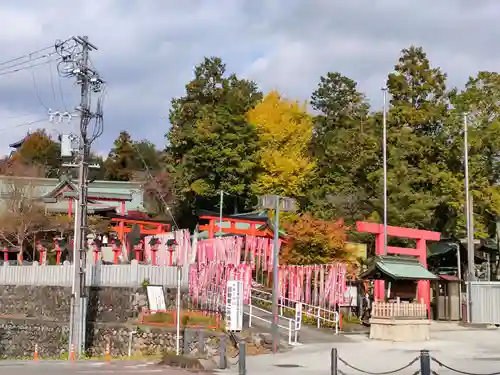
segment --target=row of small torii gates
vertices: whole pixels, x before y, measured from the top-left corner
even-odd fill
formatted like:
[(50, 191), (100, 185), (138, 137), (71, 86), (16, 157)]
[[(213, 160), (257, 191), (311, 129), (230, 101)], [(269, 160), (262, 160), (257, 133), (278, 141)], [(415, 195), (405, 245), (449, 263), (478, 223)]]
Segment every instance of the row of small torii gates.
[[(216, 232), (220, 231), (236, 235), (251, 235), (272, 238), (274, 233), (269, 226), (267, 217), (257, 218), (240, 218), (233, 216), (224, 216), (222, 221), (226, 224), (220, 229), (219, 223), (220, 217), (213, 215), (201, 215), (199, 219), (208, 223), (200, 225), (199, 230), (208, 232), (208, 238), (214, 238)], [(440, 233), (436, 232), (402, 227), (388, 226), (386, 234), (390, 237), (394, 237), (412, 239), (416, 241), (416, 248), (407, 248), (387, 246), (387, 255), (405, 255), (417, 257), (422, 264), (427, 269), (427, 241), (440, 241)], [(117, 217), (110, 220), (115, 223), (116, 238), (111, 240), (111, 245), (115, 253), (114, 262), (118, 264), (118, 257), (122, 250), (122, 245), (126, 234), (131, 232), (133, 225), (139, 226), (141, 237), (158, 235), (167, 233), (172, 229), (169, 223), (143, 219)], [(383, 225), (374, 223), (359, 221), (356, 225), (358, 232), (375, 234), (375, 249), (376, 255), (384, 255), (384, 246)], [(418, 300), (423, 300), (428, 307), (430, 303), (430, 288), (429, 281), (420, 280), (417, 289)], [(384, 300), (385, 288), (384, 281), (376, 280), (374, 286), (374, 300)], [(129, 251), (135, 251), (135, 259), (140, 261), (144, 250), (144, 239), (130, 246)], [(54, 245), (56, 253), (56, 263), (60, 264), (63, 244), (56, 241)], [(100, 260), (100, 249), (102, 245), (96, 241), (92, 245), (94, 253), (94, 261)], [(172, 254), (175, 243), (171, 241), (165, 250), (170, 251), (170, 262), (172, 265)], [(48, 251), (38, 243), (37, 248), (41, 255), (39, 259), (44, 259), (43, 255)], [(160, 251), (156, 243), (150, 243), (153, 252)], [(4, 260), (9, 255), (4, 251)]]

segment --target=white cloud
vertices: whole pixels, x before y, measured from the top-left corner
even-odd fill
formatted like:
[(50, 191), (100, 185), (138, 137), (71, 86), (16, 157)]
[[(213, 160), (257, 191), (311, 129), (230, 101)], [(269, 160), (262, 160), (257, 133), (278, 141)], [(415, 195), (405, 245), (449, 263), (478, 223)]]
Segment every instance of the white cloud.
[[(92, 61), (109, 85), (105, 111), (105, 133), (95, 147), (97, 151), (106, 154), (113, 140), (121, 129), (129, 130), (135, 138), (148, 138), (160, 145), (164, 144), (163, 135), (168, 129), (167, 117), (170, 99), (183, 93), (184, 86), (191, 77), (193, 68), (205, 56), (219, 55), (227, 64), (228, 70), (256, 80), (263, 90), (279, 89), (288, 96), (303, 100), (308, 98), (322, 75), (329, 71), (339, 71), (357, 80), (375, 106), (380, 106), (380, 89), (388, 72), (392, 70), (401, 49), (413, 44), (422, 45), (435, 66), (441, 66), (449, 75), (449, 85), (461, 85), (479, 70), (495, 70), (500, 62), (500, 51), (494, 47), (500, 35), (500, 26), (496, 20), (500, 7), (499, 1), (442, 0), (438, 1), (381, 0), (369, 2), (365, 0), (336, 1), (326, 0), (283, 0), (269, 1), (229, 0), (151, 1), (89, 0), (82, 2), (54, 0), (49, 3), (30, 0), (0, 3), (0, 23), (4, 26), (0, 41), (4, 59), (21, 55), (72, 35), (87, 35), (100, 49), (92, 54)], [(63, 109), (59, 85), (68, 108), (75, 108), (78, 98), (78, 88), (73, 81), (55, 76), (55, 66), (41, 66), (34, 71), (36, 86), (30, 71), (0, 76), (0, 128), (20, 124), (26, 118), (7, 118), (29, 112), (28, 121), (43, 118), (47, 114), (42, 105), (54, 109)], [(26, 129), (19, 127), (1, 134), (0, 153), (8, 149), (8, 143), (23, 135)], [(59, 124), (57, 129), (73, 129), (74, 125)]]

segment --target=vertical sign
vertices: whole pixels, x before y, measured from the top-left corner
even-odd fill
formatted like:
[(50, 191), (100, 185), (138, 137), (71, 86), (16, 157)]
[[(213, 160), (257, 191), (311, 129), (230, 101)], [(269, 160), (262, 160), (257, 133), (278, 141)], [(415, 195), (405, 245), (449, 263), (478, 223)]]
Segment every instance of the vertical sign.
[(295, 320), (295, 330), (296, 332), (300, 330), (301, 329), (302, 313), (302, 303), (298, 302), (297, 304), (296, 302)]
[(243, 328), (243, 282), (239, 280), (233, 280), (227, 281), (226, 306), (226, 329), (230, 331), (241, 331)]

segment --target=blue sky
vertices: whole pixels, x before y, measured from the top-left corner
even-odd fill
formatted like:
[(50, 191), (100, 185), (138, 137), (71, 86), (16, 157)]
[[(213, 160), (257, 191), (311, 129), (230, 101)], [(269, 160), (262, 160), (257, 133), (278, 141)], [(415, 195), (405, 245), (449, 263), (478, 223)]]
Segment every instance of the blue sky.
[[(381, 107), (380, 87), (396, 62), (401, 49), (413, 44), (422, 45), (433, 63), (448, 73), (450, 85), (462, 86), (469, 76), (480, 70), (496, 70), (500, 65), (500, 49), (496, 48), (500, 33), (500, 25), (496, 19), (500, 11), (500, 1), (442, 0), (438, 1), (380, 0), (375, 1), (357, 0), (183, 0), (157, 1), (149, 0), (88, 0), (81, 2), (70, 0), (37, 1), (33, 0), (8, 0), (0, 2), (0, 23), (3, 29), (0, 37), (1, 61), (27, 53), (73, 35), (87, 35), (100, 50), (92, 53), (92, 61), (108, 84), (105, 112), (105, 132), (94, 149), (105, 154), (120, 130), (126, 129), (137, 139), (148, 138), (161, 146), (169, 125), (167, 119), (171, 97), (183, 95), (184, 85), (191, 79), (193, 67), (206, 56), (219, 55), (227, 64), (228, 70), (244, 77), (254, 79), (264, 91), (277, 89), (288, 97), (306, 101), (322, 75), (329, 71), (338, 71), (355, 79), (375, 107)], [(63, 109), (59, 86), (68, 107), (75, 107), (78, 99), (78, 88), (72, 79), (58, 78), (54, 66), (46, 65), (32, 70), (0, 76), (0, 152), (7, 152), (9, 143), (21, 138), (30, 126), (15, 126), (29, 121), (47, 118), (45, 106), (54, 110)], [(53, 133), (75, 129), (77, 124), (52, 124), (40, 122), (31, 126), (44, 125)]]

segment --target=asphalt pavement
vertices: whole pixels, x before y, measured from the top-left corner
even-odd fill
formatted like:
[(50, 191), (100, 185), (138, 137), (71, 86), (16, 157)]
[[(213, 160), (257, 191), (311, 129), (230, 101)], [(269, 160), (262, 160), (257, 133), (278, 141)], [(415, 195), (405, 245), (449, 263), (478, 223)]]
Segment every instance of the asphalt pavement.
[(169, 368), (164, 366), (160, 366), (153, 362), (129, 361), (113, 361), (109, 362), (79, 361), (74, 362), (66, 361), (0, 361), (0, 375), (55, 375), (78, 374), (110, 374), (117, 373), (131, 375), (142, 375), (148, 373), (154, 374), (181, 375), (188, 374), (187, 370)]

